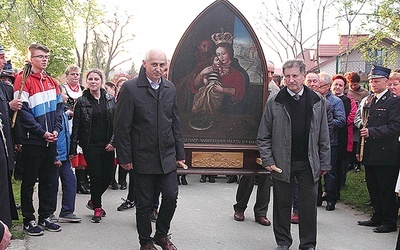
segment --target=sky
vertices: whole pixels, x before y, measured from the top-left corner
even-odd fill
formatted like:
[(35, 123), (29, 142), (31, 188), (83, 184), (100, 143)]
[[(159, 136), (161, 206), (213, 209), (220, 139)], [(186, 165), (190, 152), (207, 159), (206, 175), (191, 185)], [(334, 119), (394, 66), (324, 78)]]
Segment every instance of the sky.
[[(116, 5), (134, 16), (129, 26), (129, 31), (136, 36), (129, 47), (129, 56), (132, 57), (137, 70), (141, 64), (145, 51), (152, 48), (158, 48), (166, 52), (168, 59), (171, 59), (178, 43), (183, 34), (195, 18), (208, 6), (215, 1), (211, 0), (161, 0), (145, 1), (115, 0), (111, 1), (105, 0), (99, 0), (100, 4), (106, 4), (105, 10), (112, 10)], [(230, 0), (230, 3), (234, 5), (245, 17), (252, 26), (258, 36), (261, 36), (256, 25), (256, 17), (260, 9), (265, 7), (261, 5), (262, 0)], [(336, 27), (325, 32), (323, 36), (322, 43), (338, 43), (338, 31)], [(279, 57), (261, 42), (265, 56), (269, 60), (275, 61), (278, 68), (280, 63)], [(123, 69), (130, 69), (131, 62), (123, 65)], [(331, 23), (335, 22), (333, 15), (331, 13), (328, 17)], [(310, 15), (306, 13), (311, 11), (305, 8), (305, 17)], [(270, 4), (273, 0), (263, 0)], [(126, 53), (124, 56), (129, 57)]]

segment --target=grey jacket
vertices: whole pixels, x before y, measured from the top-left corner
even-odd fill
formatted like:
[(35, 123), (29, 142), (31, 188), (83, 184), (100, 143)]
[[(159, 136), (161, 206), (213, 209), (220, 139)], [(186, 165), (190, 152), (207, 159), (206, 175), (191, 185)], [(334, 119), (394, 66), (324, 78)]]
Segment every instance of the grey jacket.
[[(278, 168), (282, 169), (282, 173), (272, 172), (271, 176), (276, 179), (286, 182), (290, 182), (291, 159), (291, 120), (287, 106), (287, 89), (286, 87), (268, 100), (265, 106), (258, 131), (257, 142), (262, 161), (263, 167), (269, 166), (275, 164)], [(303, 87), (308, 96), (307, 103), (311, 117), (308, 146), (308, 157), (311, 167), (313, 176), (315, 183), (319, 178), (322, 170), (328, 170), (331, 168), (330, 163), (330, 142), (329, 133), (326, 110), (326, 102), (323, 97), (317, 94), (306, 86)]]

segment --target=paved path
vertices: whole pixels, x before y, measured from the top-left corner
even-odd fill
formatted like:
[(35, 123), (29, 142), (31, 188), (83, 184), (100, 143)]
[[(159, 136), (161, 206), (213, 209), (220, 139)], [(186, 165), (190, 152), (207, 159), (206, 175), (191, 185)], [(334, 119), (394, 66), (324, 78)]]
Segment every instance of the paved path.
[[(262, 226), (255, 222), (252, 210), (254, 202), (255, 192), (253, 192), (248, 208), (245, 213), (246, 218), (245, 222), (236, 222), (233, 218), (233, 210), (232, 206), (235, 202), (237, 184), (228, 184), (225, 177), (216, 178), (216, 183), (199, 183), (199, 175), (189, 175), (188, 178), (189, 186), (180, 186), (178, 205), (170, 230), (172, 240), (180, 250), (263, 250), (275, 249), (276, 246), (273, 233), (272, 226), (268, 227)], [(84, 219), (80, 224), (62, 223), (62, 231), (57, 233), (45, 232), (45, 236), (37, 237), (27, 237), (26, 241), (14, 241), (10, 250), (17, 250), (25, 249), (34, 250), (62, 250), (121, 249), (139, 249), (138, 236), (136, 231), (135, 216), (135, 209), (121, 212), (116, 210), (121, 201), (121, 197), (125, 198), (127, 191), (109, 189), (105, 194), (103, 202), (107, 215), (99, 225), (91, 223), (92, 212), (84, 207), (90, 195), (77, 194), (76, 209), (76, 214)], [(394, 248), (397, 237), (397, 232), (385, 234), (377, 234), (373, 232), (372, 228), (356, 226), (356, 221), (368, 219), (368, 216), (359, 213), (339, 203), (335, 211), (327, 212), (322, 206), (318, 210), (318, 237), (317, 248), (327, 250), (390, 250)], [(298, 225), (292, 225), (292, 233), (294, 241), (291, 249), (298, 249)], [(272, 200), (267, 218), (272, 219)]]

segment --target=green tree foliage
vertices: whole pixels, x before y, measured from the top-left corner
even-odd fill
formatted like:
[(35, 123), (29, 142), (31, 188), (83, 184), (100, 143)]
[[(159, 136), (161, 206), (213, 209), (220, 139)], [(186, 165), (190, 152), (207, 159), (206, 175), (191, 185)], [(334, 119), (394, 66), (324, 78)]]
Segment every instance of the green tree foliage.
[[(398, 62), (399, 57), (398, 53), (392, 53), (397, 50), (398, 52), (400, 36), (400, 4), (398, 0), (383, 0), (376, 2), (375, 7), (371, 13), (366, 14), (367, 20), (361, 27), (369, 31), (371, 35), (371, 39), (367, 39), (363, 41), (360, 41), (361, 48), (365, 59), (369, 61), (391, 67), (398, 67)], [(383, 41), (387, 41), (384, 44)]]
[(137, 70), (136, 69), (135, 63), (133, 61), (131, 67), (127, 72), (127, 74), (133, 76), (137, 76), (138, 74)]
[(372, 15), (369, 16), (369, 20), (377, 25), (373, 30), (378, 31), (385, 33), (390, 37), (397, 39), (400, 39), (400, 2), (396, 0), (381, 0), (377, 6)]
[[(76, 65), (81, 68), (81, 77), (80, 82), (82, 82), (83, 72), (90, 68), (93, 68), (91, 61), (96, 60), (92, 58), (97, 56), (90, 53), (90, 44), (97, 39), (92, 36), (96, 27), (101, 24), (101, 20), (105, 14), (98, 5), (96, 0), (85, 0), (80, 2), (79, 8), (74, 8), (70, 15), (70, 23), (71, 29), (80, 34), (77, 39), (75, 45), (75, 51), (77, 60)], [(94, 67), (97, 68), (102, 68), (98, 67)]]
[(51, 58), (47, 70), (51, 75), (56, 76), (60, 75), (65, 69), (69, 65), (75, 61), (72, 53), (75, 43), (72, 29), (69, 29), (67, 10), (75, 8), (76, 6), (73, 1), (61, 0), (0, 0), (0, 6), (2, 10), (0, 12), (0, 40), (9, 48), (13, 48), (13, 57), (14, 65), (21, 68), (26, 55), (26, 48), (33, 43), (40, 43), (46, 45), (51, 51)]

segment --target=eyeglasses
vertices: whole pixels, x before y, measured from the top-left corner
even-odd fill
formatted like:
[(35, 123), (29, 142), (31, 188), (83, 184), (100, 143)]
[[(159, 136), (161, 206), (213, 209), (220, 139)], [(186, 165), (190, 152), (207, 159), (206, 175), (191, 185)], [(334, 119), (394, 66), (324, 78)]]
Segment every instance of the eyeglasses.
[(78, 76), (81, 74), (79, 73), (70, 73), (67, 75)]
[(328, 84), (323, 84), (325, 85), (320, 85), (319, 87), (320, 89), (328, 86)]
[(98, 81), (101, 79), (99, 78), (95, 78), (89, 77), (91, 78), (87, 78), (87, 80), (92, 81)]
[(37, 56), (32, 56), (32, 58), (46, 59), (47, 61), (49, 59), (49, 55), (35, 55)]

